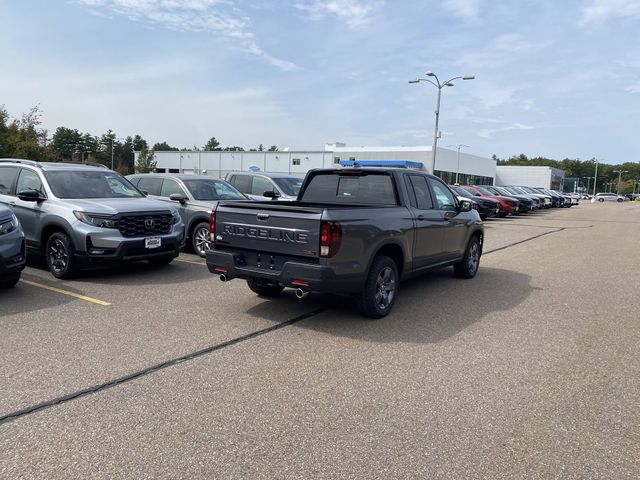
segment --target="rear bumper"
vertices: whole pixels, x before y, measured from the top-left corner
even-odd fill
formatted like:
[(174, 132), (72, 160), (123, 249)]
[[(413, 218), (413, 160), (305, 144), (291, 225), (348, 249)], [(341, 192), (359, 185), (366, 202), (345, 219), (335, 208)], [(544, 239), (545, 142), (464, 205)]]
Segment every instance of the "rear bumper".
[(215, 249), (207, 252), (206, 261), (208, 269), (211, 273), (219, 275), (223, 274), (229, 279), (245, 279), (256, 278), (272, 282), (286, 287), (299, 288), (310, 291), (329, 293), (354, 293), (362, 290), (364, 283), (362, 276), (338, 276), (330, 266), (291, 260), (285, 262), (278, 266), (278, 270), (265, 267), (256, 267), (247, 265), (245, 254), (241, 252), (220, 251)]

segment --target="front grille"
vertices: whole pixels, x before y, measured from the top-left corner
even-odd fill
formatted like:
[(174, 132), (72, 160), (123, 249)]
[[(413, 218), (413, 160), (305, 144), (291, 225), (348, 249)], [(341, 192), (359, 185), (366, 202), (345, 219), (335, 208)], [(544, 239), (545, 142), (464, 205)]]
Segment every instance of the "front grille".
[(125, 237), (133, 237), (148, 236), (168, 233), (171, 231), (172, 219), (172, 215), (168, 214), (154, 214), (150, 215), (138, 215), (124, 216), (118, 220), (118, 227), (121, 234)]

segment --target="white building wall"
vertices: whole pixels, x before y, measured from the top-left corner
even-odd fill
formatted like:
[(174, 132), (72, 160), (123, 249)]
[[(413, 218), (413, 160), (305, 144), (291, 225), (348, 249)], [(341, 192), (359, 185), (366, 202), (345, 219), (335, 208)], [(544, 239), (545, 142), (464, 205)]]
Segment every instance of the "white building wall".
[[(248, 171), (250, 166), (255, 165), (262, 171), (274, 173), (284, 173), (303, 177), (308, 170), (315, 168), (329, 168), (335, 166), (334, 159), (348, 160), (352, 158), (359, 160), (404, 160), (418, 162), (426, 165), (431, 156), (431, 146), (363, 147), (344, 147), (340, 146), (328, 151), (300, 151), (254, 152), (193, 151), (171, 152), (156, 152), (157, 168), (165, 171), (174, 170), (185, 173), (204, 174), (215, 177), (224, 178), (227, 173), (237, 171)], [(496, 164), (492, 159), (468, 154), (460, 152), (460, 173), (496, 178)], [(439, 147), (436, 159), (436, 170), (453, 172), (457, 170), (457, 151)]]
[(542, 166), (497, 166), (496, 171), (496, 185), (500, 186), (507, 185), (521, 185), (533, 187), (548, 188), (558, 188), (564, 178), (564, 171), (550, 167)]

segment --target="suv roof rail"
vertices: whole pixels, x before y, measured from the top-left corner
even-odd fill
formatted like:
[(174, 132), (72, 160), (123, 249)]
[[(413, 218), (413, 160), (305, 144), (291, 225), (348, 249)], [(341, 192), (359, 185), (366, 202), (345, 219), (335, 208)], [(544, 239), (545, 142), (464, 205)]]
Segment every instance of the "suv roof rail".
[(40, 164), (39, 162), (32, 160), (24, 159), (4, 158), (0, 158), (0, 163), (19, 163), (34, 166), (39, 166)]
[(83, 162), (69, 161), (66, 161), (62, 162), (47, 162), (43, 165), (48, 166), (67, 165), (80, 166), (85, 165), (83, 166), (98, 167), (107, 169), (109, 168), (105, 165), (97, 162)]

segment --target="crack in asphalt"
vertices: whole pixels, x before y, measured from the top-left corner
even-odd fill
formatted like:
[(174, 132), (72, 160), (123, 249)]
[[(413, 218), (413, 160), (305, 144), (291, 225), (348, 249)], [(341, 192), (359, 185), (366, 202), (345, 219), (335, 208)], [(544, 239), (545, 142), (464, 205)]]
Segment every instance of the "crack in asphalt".
[(507, 249), (542, 237), (555, 233), (561, 232), (567, 230), (567, 228), (557, 228), (557, 229), (539, 234), (510, 244), (490, 250), (483, 252), (482, 255), (486, 255)]
[(199, 357), (284, 328), (327, 311), (330, 307), (322, 307), (269, 327), (252, 332), (239, 337), (216, 344), (148, 367), (143, 369), (106, 382), (92, 386), (58, 397), (0, 416), (0, 425), (47, 408), (63, 404), (85, 396), (100, 392), (109, 388), (126, 383), (158, 371)]

